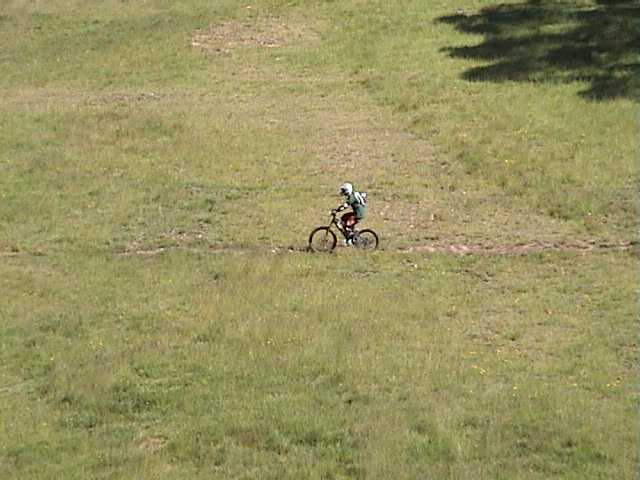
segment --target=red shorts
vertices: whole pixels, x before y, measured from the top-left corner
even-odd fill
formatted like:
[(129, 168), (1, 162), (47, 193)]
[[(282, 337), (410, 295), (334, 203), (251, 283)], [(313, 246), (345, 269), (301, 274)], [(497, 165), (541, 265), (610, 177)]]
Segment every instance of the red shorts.
[(351, 227), (357, 223), (357, 218), (355, 214), (356, 213), (350, 212), (345, 214), (341, 216), (342, 224), (348, 227)]

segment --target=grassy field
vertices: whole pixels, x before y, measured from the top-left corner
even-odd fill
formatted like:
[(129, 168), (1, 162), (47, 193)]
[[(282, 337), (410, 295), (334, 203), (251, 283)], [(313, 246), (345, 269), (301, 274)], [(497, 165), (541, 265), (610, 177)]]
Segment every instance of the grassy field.
[[(637, 455), (637, 259), (633, 251), (576, 246), (627, 243), (635, 239), (637, 53), (637, 2), (460, 2), (304, 1), (31, 1), (11, 0), (0, 6), (0, 318), (0, 478), (364, 478), (536, 479), (634, 478)], [(372, 202), (365, 224), (381, 233), (383, 250), (366, 256), (343, 248), (334, 256), (303, 253), (307, 235), (338, 202), (337, 186), (347, 179), (368, 192)], [(454, 256), (459, 246), (501, 254)], [(548, 245), (548, 251), (527, 253), (531, 243)]]

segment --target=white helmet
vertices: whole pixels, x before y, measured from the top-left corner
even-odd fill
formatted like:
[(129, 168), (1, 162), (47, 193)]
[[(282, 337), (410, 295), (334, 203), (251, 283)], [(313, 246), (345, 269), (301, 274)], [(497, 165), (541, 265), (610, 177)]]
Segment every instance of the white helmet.
[(350, 183), (343, 183), (339, 188), (340, 195), (341, 194), (346, 196), (349, 195), (353, 192), (353, 185)]

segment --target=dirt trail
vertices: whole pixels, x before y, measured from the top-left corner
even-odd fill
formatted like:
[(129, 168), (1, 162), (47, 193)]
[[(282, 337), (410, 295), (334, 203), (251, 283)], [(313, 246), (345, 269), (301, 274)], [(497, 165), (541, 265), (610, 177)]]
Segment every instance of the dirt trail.
[[(384, 252), (397, 253), (438, 253), (462, 256), (470, 255), (489, 256), (527, 255), (548, 252), (587, 252), (598, 253), (614, 251), (628, 251), (635, 250), (636, 256), (640, 256), (639, 244), (638, 240), (611, 241), (581, 240), (553, 242), (538, 241), (525, 243), (502, 244), (474, 243), (454, 243), (438, 242), (418, 244), (412, 246), (398, 247), (381, 245), (379, 250)], [(309, 252), (306, 245), (277, 246), (273, 245), (255, 246), (247, 245), (243, 246), (235, 245), (201, 245), (177, 245), (152, 248), (128, 248), (115, 254), (120, 257), (131, 257), (138, 256), (149, 257), (172, 251), (187, 251), (197, 253), (220, 254), (272, 254)], [(0, 251), (0, 258), (32, 256), (46, 256), (48, 252), (40, 251)], [(351, 250), (340, 245), (334, 251), (347, 253)]]
[(506, 245), (492, 244), (456, 244), (436, 243), (400, 249), (400, 251), (417, 252), (432, 252), (447, 253), (463, 255), (520, 255), (544, 252), (595, 252), (619, 250), (630, 250), (636, 248), (638, 244), (636, 240), (630, 241), (600, 242), (595, 240), (575, 240), (568, 242), (558, 242), (558, 243), (539, 241), (528, 243), (521, 243)]
[[(507, 244), (449, 243), (429, 243), (406, 247), (389, 247), (381, 246), (380, 251), (395, 253), (441, 253), (461, 256), (466, 255), (524, 255), (548, 252), (592, 252), (623, 251), (636, 250), (638, 246), (638, 240), (628, 241), (600, 242), (592, 240), (577, 240), (570, 242), (542, 242)], [(304, 246), (219, 246), (211, 245), (205, 248), (167, 247), (145, 250), (134, 250), (122, 252), (121, 256), (151, 256), (173, 250), (186, 250), (205, 253), (218, 254), (286, 253), (307, 252), (308, 248)], [(347, 248), (339, 246), (335, 252), (349, 252)]]

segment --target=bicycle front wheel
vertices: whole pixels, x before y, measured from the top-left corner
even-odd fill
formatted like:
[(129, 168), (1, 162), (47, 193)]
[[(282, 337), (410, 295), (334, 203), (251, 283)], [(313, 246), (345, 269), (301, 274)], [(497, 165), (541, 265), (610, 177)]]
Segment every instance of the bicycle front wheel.
[(336, 246), (337, 242), (337, 238), (334, 232), (328, 227), (319, 227), (312, 231), (309, 237), (309, 250), (316, 252), (331, 252)]
[(354, 240), (354, 244), (358, 249), (369, 250), (374, 250), (378, 248), (379, 240), (377, 234), (372, 230), (368, 229), (364, 229), (356, 234)]

